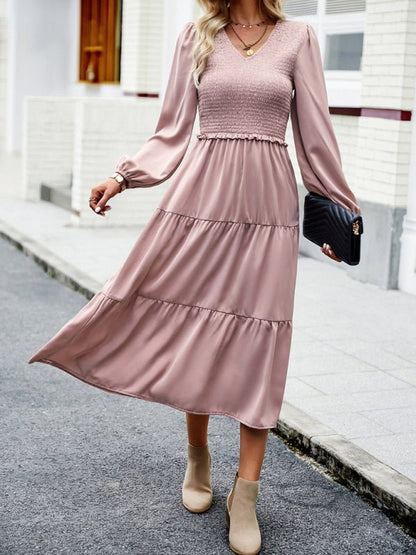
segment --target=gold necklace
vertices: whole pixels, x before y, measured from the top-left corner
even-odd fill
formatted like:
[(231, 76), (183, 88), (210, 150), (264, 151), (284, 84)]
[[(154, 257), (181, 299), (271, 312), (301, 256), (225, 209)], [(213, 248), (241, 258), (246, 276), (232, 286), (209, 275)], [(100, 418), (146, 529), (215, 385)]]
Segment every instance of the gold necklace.
[(259, 26), (264, 23), (266, 22), (263, 20), (258, 23), (253, 24), (249, 24), (237, 22), (233, 20), (230, 21), (235, 25), (240, 25), (244, 28), (247, 27), (251, 29), (252, 28), (255, 26)]
[(233, 32), (234, 32), (238, 39), (242, 42), (244, 46), (243, 49), (246, 53), (248, 57), (254, 54), (254, 50), (251, 48), (255, 45), (264, 37), (267, 31), (268, 25), (265, 25), (265, 30), (259, 39), (253, 43), (247, 45), (237, 33), (233, 27), (232, 25), (231, 28)]

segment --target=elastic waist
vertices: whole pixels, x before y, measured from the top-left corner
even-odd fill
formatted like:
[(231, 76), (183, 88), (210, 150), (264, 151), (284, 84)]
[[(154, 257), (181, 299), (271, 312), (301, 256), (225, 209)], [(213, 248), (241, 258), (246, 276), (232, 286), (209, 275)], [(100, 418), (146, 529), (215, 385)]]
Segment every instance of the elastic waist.
[(220, 139), (239, 139), (258, 140), (267, 141), (280, 144), (282, 146), (287, 147), (288, 145), (284, 140), (280, 138), (275, 136), (262, 134), (252, 133), (242, 133), (220, 132), (210, 132), (206, 133), (200, 133), (195, 137), (200, 140), (213, 139), (219, 138)]

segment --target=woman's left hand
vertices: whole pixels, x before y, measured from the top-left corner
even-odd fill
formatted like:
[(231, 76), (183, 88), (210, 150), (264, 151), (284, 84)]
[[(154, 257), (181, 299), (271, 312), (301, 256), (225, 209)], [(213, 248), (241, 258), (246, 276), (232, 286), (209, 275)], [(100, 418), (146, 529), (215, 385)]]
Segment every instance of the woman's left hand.
[(343, 260), (342, 259), (337, 257), (331, 248), (327, 243), (324, 243), (322, 247), (321, 246), (321, 251), (326, 255), (332, 259), (338, 262), (340, 262)]

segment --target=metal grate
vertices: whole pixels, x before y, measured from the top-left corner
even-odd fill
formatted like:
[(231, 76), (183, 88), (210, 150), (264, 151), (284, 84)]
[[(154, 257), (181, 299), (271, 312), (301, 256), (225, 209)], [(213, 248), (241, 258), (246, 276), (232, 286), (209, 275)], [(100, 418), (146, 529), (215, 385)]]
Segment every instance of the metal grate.
[[(357, 12), (365, 11), (366, 7), (366, 0), (326, 0), (325, 5), (325, 14), (335, 14)], [(291, 16), (298, 16), (313, 15), (317, 14), (318, 0), (287, 0), (284, 6), (284, 12)]]
[(361, 12), (366, 10), (366, 4), (365, 0), (347, 0), (349, 1), (341, 0), (327, 0), (325, 14), (337, 14), (342, 13)]
[(293, 16), (312, 15), (317, 13), (317, 0), (288, 0), (284, 5), (284, 11), (287, 15)]

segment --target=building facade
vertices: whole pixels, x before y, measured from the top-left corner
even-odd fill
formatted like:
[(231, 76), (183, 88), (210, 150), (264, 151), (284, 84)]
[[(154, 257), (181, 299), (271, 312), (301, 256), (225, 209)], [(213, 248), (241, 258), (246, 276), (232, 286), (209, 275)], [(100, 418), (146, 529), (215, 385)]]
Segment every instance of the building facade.
[[(116, 160), (124, 153), (134, 154), (154, 130), (166, 84), (176, 38), (184, 23), (199, 18), (199, 9), (195, 0), (71, 0), (32, 2), (28, 0), (0, 0), (0, 151), (11, 154), (21, 153), (23, 161), (22, 195), (29, 200), (48, 199), (67, 207), (71, 225), (134, 225), (146, 223), (168, 184), (128, 192), (115, 198), (111, 219), (96, 218), (88, 206), (89, 189), (112, 173)], [(344, 172), (363, 210), (362, 260), (358, 266), (340, 265), (351, 277), (389, 289), (398, 288), (416, 295), (416, 126), (414, 117), (416, 80), (416, 2), (412, 0), (287, 0), (284, 9), (289, 18), (306, 21), (314, 27), (320, 42), (331, 116), (341, 152)], [(287, 140), (299, 186), (301, 219), (305, 189), (301, 182), (289, 122)], [(300, 252), (331, 264), (317, 247), (300, 236)], [(197, 134), (199, 125), (197, 117), (193, 135)]]

